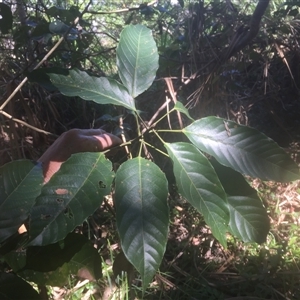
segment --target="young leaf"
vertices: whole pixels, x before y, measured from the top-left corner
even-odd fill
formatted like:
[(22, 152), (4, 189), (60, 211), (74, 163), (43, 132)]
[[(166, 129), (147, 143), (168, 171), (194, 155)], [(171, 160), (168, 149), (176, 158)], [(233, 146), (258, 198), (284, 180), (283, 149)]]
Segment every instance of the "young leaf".
[(190, 120), (194, 121), (194, 120), (190, 115), (188, 110), (181, 102), (177, 101), (174, 107), (176, 110), (186, 115)]
[(41, 165), (28, 160), (21, 160), (8, 163), (0, 168), (0, 243), (13, 234), (17, 232), (18, 229), (28, 217), (30, 208), (34, 205), (36, 197), (40, 194), (42, 186), (43, 180), (42, 168)]
[(229, 219), (229, 213), (226, 200), (226, 195), (213, 168), (205, 156), (194, 146), (188, 143), (166, 143), (165, 146), (172, 160), (174, 165), (173, 167), (177, 185), (180, 193), (184, 197), (203, 215), (205, 221), (211, 228), (213, 234), (220, 242), (226, 248), (226, 235)]
[(266, 241), (266, 238), (270, 228), (269, 219), (266, 210), (263, 206), (261, 200), (253, 195), (252, 197), (248, 196), (228, 196), (228, 205), (230, 213), (230, 222), (229, 224), (232, 234), (236, 236), (245, 242), (251, 242), (262, 243)]
[(91, 100), (99, 104), (110, 104), (122, 106), (131, 110), (136, 111), (134, 100), (125, 87), (121, 84), (115, 80), (104, 77), (94, 77), (89, 75), (85, 72), (78, 70), (70, 70), (67, 76), (59, 74), (50, 73), (48, 74), (51, 80), (52, 84), (58, 88), (63, 95), (70, 96), (78, 96), (85, 100)]
[(239, 172), (253, 177), (257, 177), (263, 180), (269, 180), (287, 182), (300, 179), (300, 175), (298, 167), (286, 153), (272, 140), (255, 129), (216, 117), (208, 117), (195, 121), (190, 125), (183, 129), (183, 133), (187, 136), (192, 143), (201, 150), (213, 156), (222, 164), (232, 168)]
[(109, 194), (110, 192), (113, 175), (111, 162), (106, 159), (104, 153), (79, 153), (73, 155), (62, 165), (60, 169), (43, 188), (41, 193), (31, 211), (29, 236), (30, 240), (29, 245), (47, 245), (63, 239), (70, 232), (79, 225), (100, 206), (103, 196)]
[(158, 54), (156, 44), (152, 36), (152, 31), (144, 26), (137, 24), (139, 25), (129, 25), (122, 31), (119, 43), (117, 49), (117, 63), (119, 75), (122, 82), (128, 90), (130, 95), (134, 98), (149, 88), (154, 80), (158, 66)]
[(167, 179), (157, 165), (145, 159), (139, 157), (123, 163), (116, 173), (115, 188), (115, 200), (118, 231), (121, 239), (121, 243), (123, 251), (128, 260), (137, 270), (141, 275), (143, 283), (143, 291), (148, 286), (160, 265), (165, 251), (167, 241), (169, 220), (169, 211), (167, 203), (168, 190)]

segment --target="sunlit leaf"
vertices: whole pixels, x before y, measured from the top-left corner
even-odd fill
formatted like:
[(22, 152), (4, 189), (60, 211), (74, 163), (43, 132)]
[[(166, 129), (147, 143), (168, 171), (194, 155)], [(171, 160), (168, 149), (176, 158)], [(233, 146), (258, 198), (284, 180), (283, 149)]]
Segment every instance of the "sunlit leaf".
[(226, 195), (213, 168), (205, 156), (194, 146), (188, 143), (167, 143), (165, 146), (173, 162), (174, 173), (179, 192), (202, 214), (206, 222), (211, 228), (213, 234), (220, 242), (224, 246), (226, 246), (226, 235), (229, 219), (229, 214), (226, 199)]
[(123, 83), (128, 90), (130, 95), (134, 98), (149, 88), (154, 80), (158, 66), (158, 54), (156, 44), (153, 38), (151, 30), (142, 25), (129, 25), (122, 31), (119, 43), (117, 49), (117, 63), (119, 75)]
[(89, 75), (85, 72), (78, 70), (70, 70), (68, 75), (66, 76), (59, 74), (50, 73), (48, 74), (51, 80), (52, 84), (58, 88), (63, 95), (70, 96), (78, 96), (85, 100), (91, 100), (99, 104), (110, 104), (122, 106), (129, 109), (136, 111), (135, 106), (134, 100), (125, 87), (121, 84), (115, 80), (104, 77), (94, 77)]
[(263, 180), (269, 180), (285, 182), (300, 179), (299, 170), (297, 166), (289, 156), (272, 140), (255, 129), (216, 117), (207, 117), (194, 122), (183, 129), (183, 133), (187, 136), (194, 145), (203, 151), (213, 156), (222, 164), (232, 168), (239, 172), (253, 177), (257, 177)]
[(252, 196), (228, 196), (228, 205), (230, 213), (230, 223), (229, 223), (231, 231), (233, 234), (245, 242), (251, 242), (262, 243), (266, 241), (266, 238), (270, 228), (269, 219), (266, 210), (263, 206), (261, 201), (258, 197)]
[(29, 160), (21, 160), (8, 163), (0, 168), (0, 242), (4, 241), (8, 237), (15, 233), (28, 217), (30, 208), (34, 205), (35, 200), (41, 191), (43, 181), (42, 166)]
[(157, 165), (145, 159), (139, 157), (123, 163), (116, 173), (115, 188), (115, 200), (117, 219), (117, 226), (121, 241), (122, 248), (125, 255), (129, 261), (137, 270), (141, 275), (143, 283), (143, 291), (148, 286), (160, 265), (165, 251), (168, 233), (169, 217), (169, 211), (167, 203), (168, 189), (167, 181), (164, 175)]
[(111, 185), (113, 178), (112, 166), (111, 162), (106, 159), (104, 153), (79, 153), (73, 155), (62, 165), (60, 169), (43, 188), (41, 193), (31, 211), (29, 230), (30, 245), (47, 245), (55, 242), (61, 240), (78, 225), (79, 225), (99, 207), (102, 202), (104, 196), (110, 193)]

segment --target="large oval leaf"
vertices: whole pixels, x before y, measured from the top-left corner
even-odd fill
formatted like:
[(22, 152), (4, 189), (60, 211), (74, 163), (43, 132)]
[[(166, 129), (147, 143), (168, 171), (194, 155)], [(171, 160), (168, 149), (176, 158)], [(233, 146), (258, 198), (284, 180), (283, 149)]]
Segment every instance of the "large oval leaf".
[(43, 180), (42, 168), (41, 165), (28, 160), (21, 160), (8, 163), (0, 168), (0, 243), (13, 234), (17, 232), (18, 229), (28, 217), (30, 208), (34, 205), (36, 197), (40, 194), (42, 186)]
[(211, 159), (209, 160), (213, 167), (221, 183), (226, 194), (232, 196), (252, 196), (256, 198), (258, 197), (257, 192), (254, 188), (251, 187), (242, 174), (234, 170), (233, 169), (220, 164), (218, 161), (213, 158), (209, 158)]
[(266, 238), (270, 228), (269, 219), (266, 210), (263, 206), (261, 200), (253, 195), (252, 197), (248, 196), (228, 196), (228, 200), (230, 215), (230, 223), (229, 223), (231, 231), (233, 234), (245, 242), (251, 242), (262, 243), (266, 241)]
[(158, 54), (156, 44), (153, 38), (151, 30), (141, 25), (129, 25), (122, 31), (119, 43), (117, 49), (117, 63), (119, 75), (123, 83), (128, 90), (130, 95), (134, 98), (149, 88), (154, 80), (158, 66)]
[(100, 206), (103, 196), (110, 193), (113, 177), (112, 166), (111, 162), (106, 159), (104, 153), (79, 153), (73, 155), (62, 165), (60, 169), (43, 188), (41, 193), (31, 211), (29, 231), (30, 245), (47, 245), (63, 239), (70, 232), (79, 225)]
[(152, 162), (139, 157), (123, 163), (117, 172), (115, 183), (115, 200), (117, 220), (117, 225), (121, 241), (122, 248), (125, 255), (129, 261), (137, 270), (141, 275), (143, 283), (143, 291), (148, 286), (160, 265), (165, 251), (167, 241), (169, 220), (169, 211), (167, 203), (168, 190), (166, 177), (159, 168)]
[(213, 168), (205, 156), (194, 146), (188, 143), (166, 143), (165, 146), (173, 162), (174, 173), (179, 192), (203, 215), (205, 221), (211, 228), (212, 232), (224, 247), (226, 246), (226, 234), (228, 227), (229, 217), (229, 213), (226, 201), (226, 195)]
[(272, 140), (255, 129), (216, 117), (208, 117), (195, 121), (190, 125), (183, 129), (183, 133), (188, 137), (193, 144), (203, 151), (213, 156), (222, 164), (232, 168), (239, 172), (253, 177), (257, 177), (263, 180), (269, 180), (287, 182), (300, 179), (299, 170), (297, 166), (287, 154)]
[(52, 84), (58, 88), (63, 95), (70, 96), (78, 96), (85, 100), (91, 100), (97, 103), (102, 104), (110, 104), (122, 106), (131, 110), (136, 111), (134, 100), (125, 87), (121, 84), (115, 80), (104, 77), (94, 77), (89, 75), (85, 72), (78, 70), (70, 70), (67, 76), (59, 74), (50, 73), (48, 74), (51, 80)]
[(258, 195), (256, 190), (250, 186), (241, 173), (220, 164), (214, 159), (210, 160), (214, 168), (227, 195), (229, 212), (230, 212), (230, 217), (229, 228), (232, 234), (236, 236), (245, 242), (252, 242), (261, 243), (265, 241), (270, 228), (269, 219), (265, 208), (263, 207), (262, 202)]

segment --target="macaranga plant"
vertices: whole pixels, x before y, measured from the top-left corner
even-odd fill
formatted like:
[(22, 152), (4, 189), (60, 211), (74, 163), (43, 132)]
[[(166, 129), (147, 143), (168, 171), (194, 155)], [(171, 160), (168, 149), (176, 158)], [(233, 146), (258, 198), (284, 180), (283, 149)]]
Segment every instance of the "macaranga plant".
[[(68, 70), (66, 74), (48, 74), (53, 85), (65, 96), (78, 96), (85, 100), (91, 100), (97, 103), (119, 106), (133, 115), (136, 123), (135, 136), (117, 147), (127, 150), (127, 157), (115, 172), (111, 161), (106, 158), (105, 153), (81, 153), (72, 155), (55, 175), (44, 186), (41, 165), (28, 160), (14, 161), (0, 168), (0, 233), (1, 251), (5, 260), (20, 277), (41, 284), (62, 283), (68, 272), (78, 273), (84, 265), (94, 277), (101, 276), (101, 261), (97, 252), (81, 235), (72, 233), (75, 227), (83, 223), (101, 204), (104, 196), (113, 193), (118, 233), (124, 256), (141, 275), (143, 291), (147, 288), (161, 263), (168, 239), (169, 217), (168, 197), (169, 187), (166, 174), (158, 164), (160, 160), (171, 160), (178, 193), (200, 213), (218, 241), (226, 248), (226, 235), (229, 233), (246, 242), (264, 243), (269, 231), (269, 221), (266, 210), (255, 190), (250, 187), (244, 177), (246, 175), (264, 180), (287, 182), (300, 179), (298, 167), (286, 153), (275, 142), (255, 129), (213, 116), (193, 120), (184, 105), (178, 101), (162, 116), (157, 114), (149, 120), (144, 118), (145, 114), (137, 109), (137, 98), (152, 85), (159, 67), (157, 47), (150, 30), (141, 25), (129, 25), (122, 31), (117, 50), (117, 64), (120, 81), (104, 77), (93, 77), (80, 70)], [(164, 120), (174, 113), (183, 115), (190, 124), (180, 129), (163, 128)], [(16, 229), (27, 220), (29, 225), (27, 234), (21, 237), (15, 235)], [(166, 132), (172, 133), (172, 140), (178, 135), (177, 141), (165, 141)], [(54, 255), (53, 265), (46, 264), (44, 258)], [(16, 252), (22, 246), (24, 250)], [(157, 155), (149, 156), (154, 151)]]

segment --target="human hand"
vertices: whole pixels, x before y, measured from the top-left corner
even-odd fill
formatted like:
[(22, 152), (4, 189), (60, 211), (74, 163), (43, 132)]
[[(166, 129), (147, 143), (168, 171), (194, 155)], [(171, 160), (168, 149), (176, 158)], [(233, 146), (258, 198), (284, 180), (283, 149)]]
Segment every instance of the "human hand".
[(44, 178), (44, 183), (47, 183), (50, 179), (59, 169), (62, 163), (65, 161), (73, 154), (81, 152), (99, 152), (104, 151), (108, 149), (117, 145), (121, 144), (122, 141), (116, 136), (105, 131), (101, 129), (71, 129), (60, 136), (46, 151), (40, 158), (38, 161), (42, 163)]

